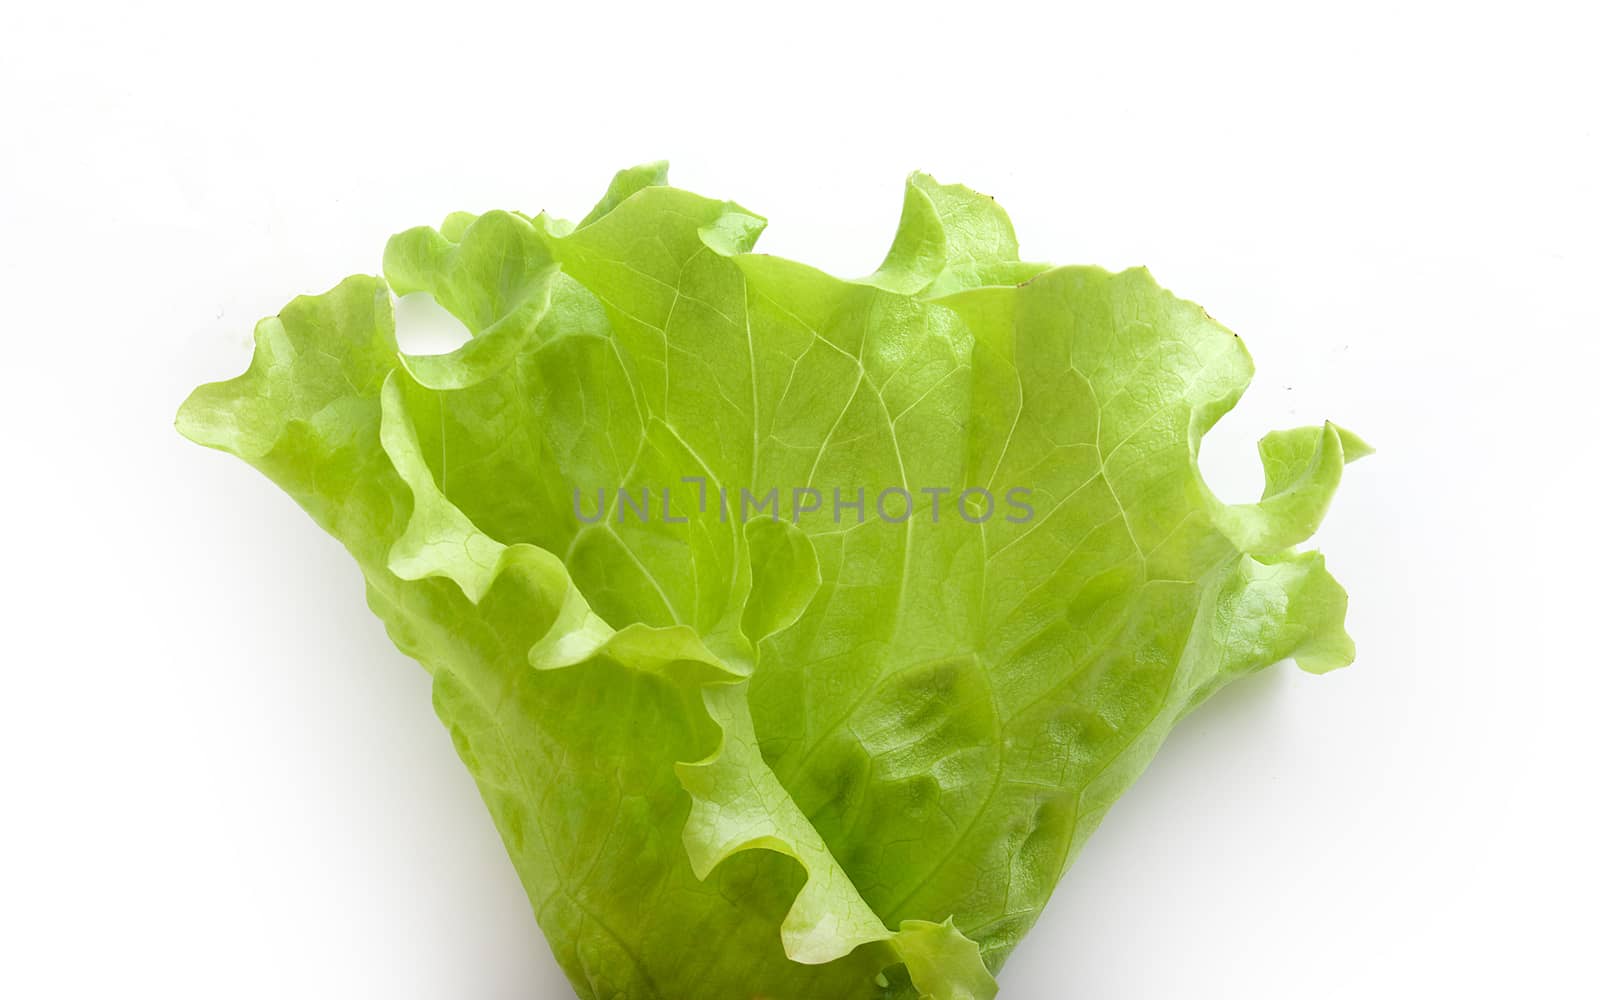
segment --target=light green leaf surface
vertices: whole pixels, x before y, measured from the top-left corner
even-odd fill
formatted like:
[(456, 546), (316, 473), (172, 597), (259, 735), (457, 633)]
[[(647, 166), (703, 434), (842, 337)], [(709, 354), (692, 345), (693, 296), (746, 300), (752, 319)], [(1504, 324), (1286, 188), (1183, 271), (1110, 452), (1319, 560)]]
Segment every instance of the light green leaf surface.
[[(1344, 594), (1317, 554), (1295, 551), (1324, 517), (1345, 465), (1370, 449), (1334, 424), (1269, 434), (1260, 444), (1267, 488), (1257, 504), (1223, 504), (1198, 475), (1200, 439), (1243, 393), (1252, 365), (1237, 337), (1139, 271), (1024, 264), (1010, 221), (991, 198), (917, 174), (908, 182), (901, 226), (880, 269), (856, 282), (751, 251), (764, 220), (737, 206), (667, 187), (659, 163), (622, 172), (581, 224), (504, 212), (465, 214), (394, 237), (383, 258), (387, 281), (356, 276), (259, 324), (255, 360), (240, 378), (199, 388), (178, 414), (183, 434), (246, 459), (279, 484), (354, 555), (393, 641), (433, 673), (435, 706), (489, 806), (557, 957), (582, 997), (639, 1000), (993, 997), (997, 973), (1096, 824), (1182, 716), (1227, 682), (1287, 657), (1318, 673), (1350, 662)], [(389, 291), (430, 294), (466, 324), (473, 339), (447, 356), (403, 356), (395, 342)], [(776, 490), (778, 516), (738, 516)]]

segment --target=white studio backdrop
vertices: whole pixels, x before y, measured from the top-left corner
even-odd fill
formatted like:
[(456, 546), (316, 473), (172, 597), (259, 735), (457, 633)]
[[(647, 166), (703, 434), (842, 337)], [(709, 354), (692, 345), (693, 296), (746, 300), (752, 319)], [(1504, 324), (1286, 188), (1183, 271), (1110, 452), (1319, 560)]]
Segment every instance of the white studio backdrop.
[[(1256, 384), (1208, 440), (1204, 466), (1221, 494), (1242, 500), (1260, 486), (1252, 441), (1268, 429), (1334, 418), (1372, 440), (1379, 454), (1353, 467), (1316, 542), (1349, 592), (1358, 663), (1321, 679), (1282, 666), (1229, 690), (1188, 720), (1104, 824), (1000, 979), (1008, 999), (1594, 996), (1597, 673), (1595, 495), (1600, 176), (1594, 27), (1581, 4), (1109, 5), (731, 5), (715, 8), (460, 3), (440, 6), (106, 4), (34, 6), (0, 16), (0, 287), (4, 287), (7, 595), (0, 845), (0, 995), (15, 997), (570, 998), (486, 812), (430, 708), (426, 675), (392, 648), (365, 606), (355, 565), (285, 497), (245, 465), (180, 441), (170, 419), (191, 386), (243, 370), (253, 321), (354, 271), (375, 271), (387, 235), (458, 209), (514, 208), (580, 217), (618, 167), (670, 156), (677, 185), (741, 202), (771, 219), (762, 248), (847, 275), (871, 271), (893, 232), (904, 174), (916, 167), (995, 195), (1014, 217), (1026, 258), (1117, 267), (1140, 264), (1241, 334), (1257, 362)], [(402, 303), (402, 340), (416, 347), (441, 336), (426, 304)]]

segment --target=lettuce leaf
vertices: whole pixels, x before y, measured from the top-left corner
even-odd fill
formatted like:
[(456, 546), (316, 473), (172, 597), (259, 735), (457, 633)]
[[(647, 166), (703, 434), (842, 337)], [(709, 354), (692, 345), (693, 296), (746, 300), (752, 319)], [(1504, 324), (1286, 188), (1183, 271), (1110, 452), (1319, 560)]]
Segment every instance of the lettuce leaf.
[[(1351, 662), (1344, 593), (1315, 552), (1296, 551), (1322, 520), (1345, 465), (1370, 449), (1333, 423), (1270, 434), (1260, 442), (1267, 486), (1259, 503), (1223, 504), (1196, 466), (1201, 437), (1241, 397), (1252, 367), (1239, 338), (1143, 272), (1024, 263), (1009, 218), (989, 197), (913, 174), (890, 252), (874, 274), (852, 281), (751, 251), (765, 221), (743, 208), (667, 187), (664, 164), (624, 170), (580, 224), (507, 212), (464, 214), (392, 238), (381, 278), (357, 275), (258, 324), (254, 359), (243, 376), (198, 388), (177, 414), (183, 435), (241, 457), (270, 477), (352, 553), (393, 642), (432, 673), (435, 708), (482, 792), (555, 953), (579, 994), (589, 998), (991, 998), (999, 970), (1092, 830), (1182, 716), (1229, 681), (1288, 657), (1316, 673)], [(473, 334), (449, 355), (405, 355), (396, 343), (390, 295), (428, 292)]]

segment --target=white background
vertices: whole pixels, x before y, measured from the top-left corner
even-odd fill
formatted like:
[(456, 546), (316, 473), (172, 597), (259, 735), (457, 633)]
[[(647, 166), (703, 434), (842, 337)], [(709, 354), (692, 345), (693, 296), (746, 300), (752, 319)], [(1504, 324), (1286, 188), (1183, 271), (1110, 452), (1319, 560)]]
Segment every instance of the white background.
[(1105, 823), (1001, 979), (1008, 1000), (1596, 996), (1596, 598), (1595, 491), (1600, 179), (1595, 31), (1576, 5), (1267, 4), (1252, 8), (871, 5), (745, 4), (719, 10), (454, 3), (352, 10), (335, 3), (27, 5), (0, 15), (0, 282), (3, 286), (5, 620), (0, 731), (0, 995), (11, 997), (570, 998), (473, 786), (431, 713), (425, 674), (391, 648), (367, 610), (354, 565), (269, 483), (238, 461), (181, 442), (170, 419), (189, 387), (242, 370), (253, 321), (354, 271), (375, 271), (387, 235), (458, 209), (518, 208), (581, 217), (619, 166), (671, 156), (676, 184), (741, 202), (772, 219), (763, 248), (851, 275), (871, 270), (887, 245), (910, 168), (993, 193), (1015, 217), (1026, 257), (1118, 267), (1140, 263), (1243, 335), (1258, 364), (1256, 385), (1208, 441), (1205, 466), (1223, 494), (1243, 499), (1260, 485), (1251, 443), (1265, 429), (1335, 418), (1370, 438), (1380, 453), (1352, 468), (1318, 543), (1349, 590), (1358, 663), (1323, 679), (1280, 667), (1226, 692), (1189, 720)]

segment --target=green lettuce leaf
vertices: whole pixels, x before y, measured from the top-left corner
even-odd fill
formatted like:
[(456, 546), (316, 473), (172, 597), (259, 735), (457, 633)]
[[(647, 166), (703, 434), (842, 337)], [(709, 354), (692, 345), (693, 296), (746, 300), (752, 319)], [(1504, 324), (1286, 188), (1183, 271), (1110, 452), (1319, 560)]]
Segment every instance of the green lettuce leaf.
[[(198, 388), (177, 415), (180, 432), (260, 468), (352, 553), (393, 642), (432, 672), (435, 707), (481, 790), (557, 957), (582, 997), (638, 999), (993, 998), (997, 973), (1094, 827), (1182, 716), (1229, 681), (1289, 657), (1315, 673), (1350, 663), (1344, 593), (1316, 553), (1296, 551), (1323, 518), (1345, 465), (1370, 449), (1334, 424), (1271, 433), (1260, 443), (1267, 488), (1257, 504), (1224, 504), (1209, 491), (1196, 466), (1201, 437), (1241, 396), (1252, 368), (1237, 337), (1145, 273), (1023, 263), (1009, 219), (990, 198), (914, 174), (888, 257), (870, 277), (849, 281), (751, 250), (765, 222), (742, 207), (667, 187), (664, 164), (624, 170), (581, 223), (503, 212), (461, 214), (390, 240), (382, 279), (357, 275), (258, 324), (254, 359), (243, 376)], [(449, 355), (409, 356), (397, 348), (390, 294), (429, 293), (473, 334)]]

